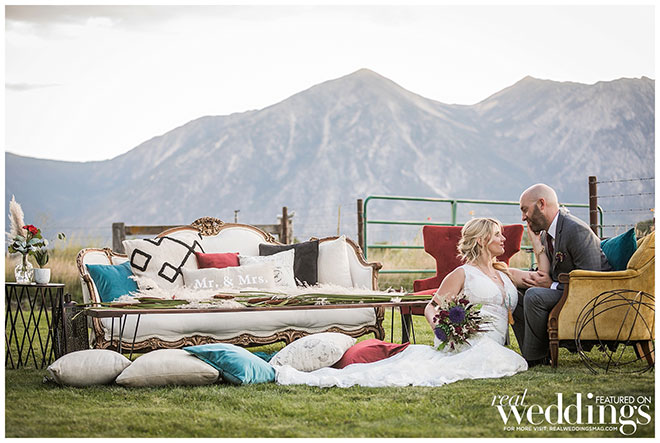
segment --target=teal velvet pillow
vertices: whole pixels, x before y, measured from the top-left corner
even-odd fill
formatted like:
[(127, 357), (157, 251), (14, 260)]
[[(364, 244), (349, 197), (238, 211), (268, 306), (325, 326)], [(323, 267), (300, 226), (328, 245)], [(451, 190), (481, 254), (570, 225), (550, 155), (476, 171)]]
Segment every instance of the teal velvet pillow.
[(138, 290), (137, 283), (128, 277), (133, 275), (130, 263), (128, 261), (118, 265), (86, 265), (89, 273), (95, 284), (102, 302), (110, 302), (130, 292)]
[(276, 355), (277, 351), (271, 352), (273, 353), (268, 353), (260, 351), (253, 352), (253, 354), (258, 357), (267, 362), (268, 362)]
[(631, 228), (629, 231), (614, 237), (601, 241), (601, 247), (613, 269), (617, 271), (626, 270), (628, 262), (636, 250), (637, 244), (634, 228)]
[(199, 358), (217, 369), (220, 373), (222, 378), (227, 382), (238, 385), (252, 384), (270, 382), (275, 381), (275, 370), (271, 365), (262, 359), (243, 348), (232, 344), (218, 343), (185, 347), (183, 349)]

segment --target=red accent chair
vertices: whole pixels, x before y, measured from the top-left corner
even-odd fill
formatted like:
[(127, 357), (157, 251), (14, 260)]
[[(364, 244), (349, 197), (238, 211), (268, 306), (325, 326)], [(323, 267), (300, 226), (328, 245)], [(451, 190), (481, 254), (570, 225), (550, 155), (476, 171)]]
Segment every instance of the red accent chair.
[[(442, 281), (449, 273), (463, 263), (458, 256), (457, 246), (461, 236), (461, 226), (423, 226), (424, 250), (436, 259), (436, 275), (429, 278), (414, 281), (413, 288), (416, 295), (432, 295), (440, 285)], [(502, 226), (505, 239), (505, 253), (496, 258), (508, 265), (510, 258), (520, 250), (524, 227), (520, 224)], [(424, 308), (406, 308), (404, 314), (424, 315)]]

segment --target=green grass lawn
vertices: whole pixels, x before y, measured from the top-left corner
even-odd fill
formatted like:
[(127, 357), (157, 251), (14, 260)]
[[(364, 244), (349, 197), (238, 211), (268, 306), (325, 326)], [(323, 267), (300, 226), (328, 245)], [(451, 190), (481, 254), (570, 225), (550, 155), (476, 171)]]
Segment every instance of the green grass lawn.
[[(5, 437), (442, 437), (622, 437), (618, 431), (568, 431), (506, 430), (496, 408), (491, 405), (495, 396), (520, 395), (526, 390), (525, 405), (538, 404), (545, 408), (557, 402), (557, 394), (562, 392), (565, 404), (574, 400), (576, 394), (601, 396), (654, 396), (654, 372), (630, 376), (611, 374), (592, 375), (577, 356), (561, 349), (558, 370), (543, 366), (503, 379), (466, 380), (435, 388), (412, 387), (398, 388), (315, 388), (304, 386), (281, 386), (274, 383), (239, 387), (223, 384), (201, 387), (125, 388), (116, 385), (86, 388), (70, 388), (42, 382), (47, 370), (21, 369), (5, 371)], [(422, 317), (415, 317), (417, 343), (432, 344), (431, 332)], [(638, 426), (635, 437), (654, 437), (653, 419), (650, 424)], [(280, 349), (283, 345), (278, 344), (253, 349), (270, 352)], [(399, 316), (395, 315), (395, 341), (400, 340)], [(388, 341), (391, 316), (388, 310), (385, 321)], [(649, 409), (654, 417), (653, 402)]]

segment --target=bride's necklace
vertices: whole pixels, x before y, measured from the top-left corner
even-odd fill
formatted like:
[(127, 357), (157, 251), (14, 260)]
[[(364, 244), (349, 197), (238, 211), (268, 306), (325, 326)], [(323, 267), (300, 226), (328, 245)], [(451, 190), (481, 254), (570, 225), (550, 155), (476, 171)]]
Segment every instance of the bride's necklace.
[(488, 269), (484, 270), (483, 266), (477, 265), (476, 266), (483, 274), (497, 282), (499, 287), (500, 280), (498, 276), (497, 272), (493, 267), (492, 272), (494, 273), (489, 272), (490, 270)]
[[(499, 279), (498, 275), (498, 271), (493, 268), (494, 275), (488, 272), (488, 269), (484, 270), (482, 266), (475, 264), (474, 266), (478, 268), (482, 273), (494, 281), (501, 293), (504, 305), (507, 310), (508, 314), (508, 323), (513, 325), (514, 323), (511, 306), (510, 296), (507, 296), (505, 287), (504, 282)], [(507, 304), (507, 298), (509, 299)]]

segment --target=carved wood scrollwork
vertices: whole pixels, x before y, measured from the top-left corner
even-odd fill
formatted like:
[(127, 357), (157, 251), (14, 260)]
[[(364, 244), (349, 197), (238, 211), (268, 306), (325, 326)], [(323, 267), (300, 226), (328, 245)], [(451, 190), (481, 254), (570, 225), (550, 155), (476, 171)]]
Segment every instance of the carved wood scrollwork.
[(267, 232), (264, 232), (264, 235), (266, 242), (274, 244), (279, 244), (277, 241), (274, 236)]
[(204, 236), (210, 236), (218, 234), (224, 225), (225, 224), (222, 220), (212, 217), (203, 217), (194, 221), (191, 226), (199, 230), (200, 234)]

